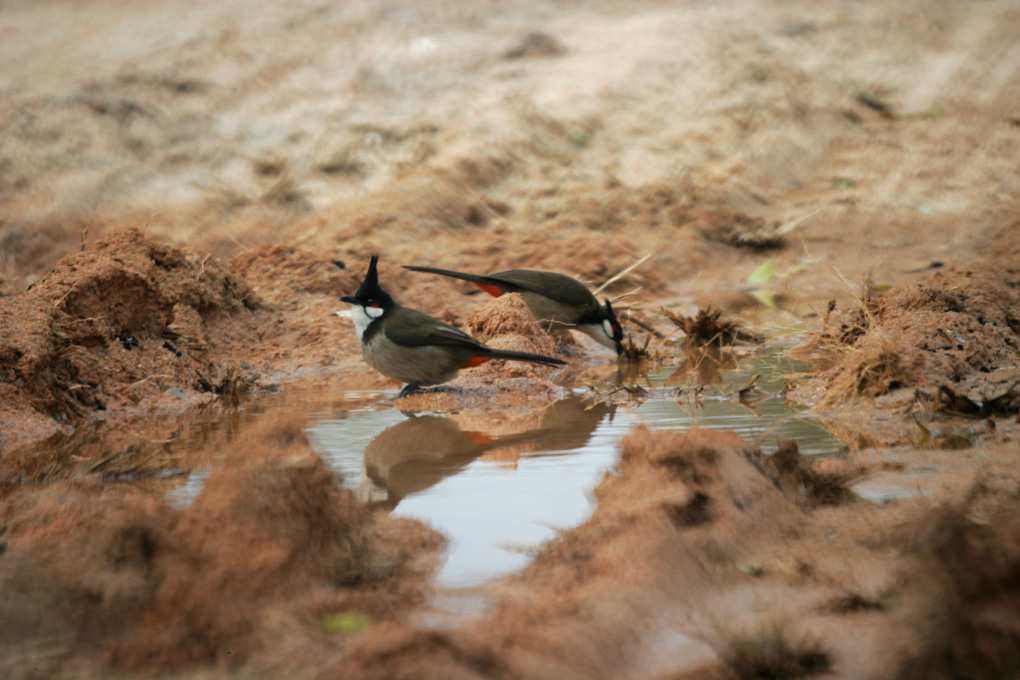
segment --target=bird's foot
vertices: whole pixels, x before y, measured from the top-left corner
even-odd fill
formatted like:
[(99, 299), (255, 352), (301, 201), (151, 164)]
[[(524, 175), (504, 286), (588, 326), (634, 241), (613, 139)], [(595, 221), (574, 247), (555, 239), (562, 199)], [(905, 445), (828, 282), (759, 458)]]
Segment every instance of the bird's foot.
[(420, 384), (414, 383), (409, 383), (403, 387), (399, 393), (396, 398), (398, 399), (419, 393), (421, 390)]

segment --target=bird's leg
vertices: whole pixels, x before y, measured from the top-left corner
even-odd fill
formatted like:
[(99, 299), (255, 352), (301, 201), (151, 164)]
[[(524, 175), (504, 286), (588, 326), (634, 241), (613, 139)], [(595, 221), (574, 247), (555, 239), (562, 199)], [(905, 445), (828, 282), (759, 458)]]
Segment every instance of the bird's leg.
[(419, 391), (420, 387), (420, 383), (409, 383), (403, 387), (397, 397), (398, 399), (415, 394)]

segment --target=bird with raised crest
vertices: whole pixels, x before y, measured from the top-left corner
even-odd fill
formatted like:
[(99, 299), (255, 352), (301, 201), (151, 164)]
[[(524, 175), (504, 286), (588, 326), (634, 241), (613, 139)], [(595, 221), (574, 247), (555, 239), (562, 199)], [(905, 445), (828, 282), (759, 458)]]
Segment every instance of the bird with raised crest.
[(378, 256), (372, 256), (365, 278), (355, 294), (341, 297), (342, 301), (351, 305), (351, 315), (365, 362), (380, 372), (405, 384), (398, 396), (403, 397), (415, 393), (420, 387), (440, 384), (454, 379), (461, 369), (475, 367), (493, 359), (520, 361), (558, 367), (567, 363), (559, 359), (533, 353), (491, 348), (459, 329), (436, 319), (420, 311), (405, 307), (396, 302), (379, 284), (377, 265)]

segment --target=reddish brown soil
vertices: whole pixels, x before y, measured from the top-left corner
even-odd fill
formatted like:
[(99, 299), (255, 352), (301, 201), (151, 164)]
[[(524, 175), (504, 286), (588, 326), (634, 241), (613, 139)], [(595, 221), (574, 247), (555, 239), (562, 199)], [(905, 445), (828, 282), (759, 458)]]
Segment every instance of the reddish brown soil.
[[(0, 676), (16, 678), (498, 678), (1013, 677), (1020, 673), (1020, 574), (1017, 453), (1020, 441), (1020, 174), (1020, 11), (1014, 2), (700, 3), (396, 3), (150, 2), (6, 2), (0, 10), (0, 597)], [(731, 354), (683, 354), (662, 306), (689, 317), (705, 306), (819, 362), (819, 376), (794, 391), (847, 447), (843, 456), (808, 465), (791, 442), (767, 451), (725, 433), (635, 431), (623, 442), (620, 463), (598, 484), (592, 518), (543, 547), (529, 568), (486, 587), (494, 606), (478, 618), (424, 626), (444, 539), (426, 526), (357, 502), (303, 437), (304, 403), (256, 418), (275, 391), (328, 390), (334, 412), (367, 405), (396, 384), (365, 366), (339, 296), (356, 290), (371, 254), (380, 254), (382, 284), (402, 302), (465, 328), (493, 346), (564, 356), (564, 370), (496, 360), (392, 406), (451, 416), (441, 428), (394, 427), (388, 436), (425, 438), (436, 454), (524, 434), (485, 456), (511, 465), (537, 443), (531, 433), (594, 427), (605, 404), (560, 398), (589, 384), (601, 396), (641, 380), (641, 366), (678, 364), (678, 374), (716, 383), (731, 365)], [(482, 273), (520, 267), (562, 271), (596, 287), (650, 252), (650, 260), (606, 289), (623, 312), (654, 330), (646, 364), (619, 365), (588, 337), (543, 333), (516, 295), (492, 300), (468, 284), (403, 270), (400, 264), (426, 264)], [(203, 470), (209, 477), (191, 504), (174, 503), (166, 492), (183, 474)], [(650, 331), (628, 320), (627, 330), (639, 345)], [(771, 275), (748, 280), (771, 260)]]

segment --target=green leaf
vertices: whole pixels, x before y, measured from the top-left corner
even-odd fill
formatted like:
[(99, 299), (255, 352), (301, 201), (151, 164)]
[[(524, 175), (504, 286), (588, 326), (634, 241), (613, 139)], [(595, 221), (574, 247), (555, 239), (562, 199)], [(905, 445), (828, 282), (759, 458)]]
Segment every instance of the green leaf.
[(758, 565), (746, 563), (737, 563), (736, 566), (738, 570), (747, 575), (754, 577), (758, 577), (765, 574), (765, 569)]
[(855, 183), (852, 179), (842, 178), (835, 181), (834, 186), (839, 189), (847, 189), (851, 188), (855, 186)]
[(921, 439), (917, 446), (922, 447), (926, 445), (932, 438), (932, 433), (914, 414), (913, 419), (917, 425), (921, 432)]
[(591, 139), (591, 134), (587, 132), (580, 132), (571, 137), (571, 143), (575, 146), (581, 148), (586, 147), (589, 143)]
[(320, 623), (321, 628), (327, 632), (348, 634), (364, 632), (370, 628), (372, 624), (372, 619), (368, 614), (361, 612), (343, 612), (325, 617)]
[(777, 309), (773, 294), (769, 289), (762, 288), (751, 291), (751, 295), (757, 300), (768, 307), (773, 309)]
[(756, 269), (747, 279), (747, 283), (752, 286), (760, 286), (769, 282), (773, 276), (774, 258), (768, 260)]

